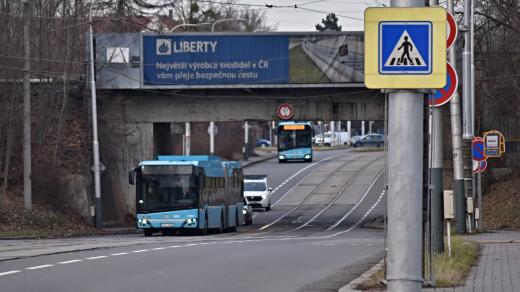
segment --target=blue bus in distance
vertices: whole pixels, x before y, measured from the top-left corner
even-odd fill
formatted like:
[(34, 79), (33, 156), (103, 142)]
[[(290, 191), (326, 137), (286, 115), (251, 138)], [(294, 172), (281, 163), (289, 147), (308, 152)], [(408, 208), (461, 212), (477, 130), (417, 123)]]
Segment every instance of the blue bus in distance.
[(129, 173), (129, 183), (136, 186), (136, 227), (144, 231), (145, 236), (150, 236), (155, 232), (161, 232), (165, 235), (169, 235), (178, 230), (192, 230), (202, 234), (212, 231), (218, 233), (228, 230), (235, 231), (239, 225), (244, 224), (243, 173), (238, 161), (222, 161), (218, 156), (158, 156), (155, 160), (143, 161)]
[(286, 121), (288, 122), (280, 122), (277, 127), (278, 143), (278, 161), (281, 163), (291, 160), (302, 160), (306, 162), (311, 162), (313, 158), (312, 143), (312, 136), (313, 130), (310, 122)]

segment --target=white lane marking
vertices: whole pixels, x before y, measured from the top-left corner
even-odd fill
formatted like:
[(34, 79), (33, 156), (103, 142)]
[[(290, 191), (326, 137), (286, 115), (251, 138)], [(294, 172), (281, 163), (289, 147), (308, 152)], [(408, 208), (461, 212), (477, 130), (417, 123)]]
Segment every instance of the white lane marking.
[(104, 258), (106, 258), (109, 256), (97, 256), (93, 257), (85, 258), (88, 260), (92, 260)]
[(355, 243), (350, 244), (353, 246), (359, 246), (361, 244)]
[(153, 250), (163, 250), (167, 248), (165, 247), (158, 247), (156, 248), (151, 249)]
[(76, 259), (72, 260), (59, 262), (56, 264), (67, 264), (71, 263), (80, 262), (84, 260), (79, 259)]
[(118, 253), (110, 254), (112, 256), (126, 255), (130, 254), (127, 252), (122, 252)]
[(133, 253), (140, 253), (150, 251), (146, 249), (142, 250), (140, 250), (130, 251)]
[[(327, 231), (332, 229), (336, 227), (340, 224), (362, 203), (364, 199), (372, 189), (375, 184), (383, 173), (384, 169), (380, 171), (380, 172), (374, 180), (358, 202), (341, 218), (333, 225), (328, 228)], [(375, 206), (375, 205), (368, 211), (370, 212), (372, 211)]]
[(166, 247), (168, 248), (177, 248), (181, 246), (178, 245), (172, 245), (170, 246)]
[(13, 274), (21, 272), (20, 270), (11, 270), (13, 271), (9, 271), (0, 273), (0, 276), (4, 276), (6, 275)]
[(26, 270), (33, 270), (45, 268), (55, 266), (52, 264), (48, 264), (44, 265), (36, 266), (26, 268)]
[(366, 245), (368, 246), (375, 246), (376, 244), (369, 243), (369, 244)]
[(182, 245), (185, 247), (195, 246), (199, 244), (185, 244), (187, 245)]

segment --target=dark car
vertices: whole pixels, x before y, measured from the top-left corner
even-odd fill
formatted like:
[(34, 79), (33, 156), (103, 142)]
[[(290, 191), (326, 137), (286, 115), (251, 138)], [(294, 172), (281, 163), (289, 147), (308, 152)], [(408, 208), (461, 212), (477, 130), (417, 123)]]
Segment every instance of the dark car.
[(256, 147), (267, 147), (271, 146), (271, 142), (269, 140), (263, 139), (257, 139), (256, 143)]
[(363, 136), (362, 136), (352, 142), (354, 147), (373, 146), (376, 147), (380, 147), (384, 145), (384, 139), (383, 135), (377, 134), (368, 134)]

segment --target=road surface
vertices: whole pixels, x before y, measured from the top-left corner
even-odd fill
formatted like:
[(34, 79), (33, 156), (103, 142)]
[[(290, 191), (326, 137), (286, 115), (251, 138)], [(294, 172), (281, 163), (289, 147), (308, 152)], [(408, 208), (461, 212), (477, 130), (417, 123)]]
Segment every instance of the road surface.
[(245, 169), (246, 174), (268, 173), (270, 187), (275, 189), (272, 195), (273, 209), (268, 212), (259, 210), (255, 212), (253, 225), (240, 227), (239, 232), (205, 236), (155, 236), (147, 239), (141, 234), (120, 235), (66, 239), (28, 240), (0, 240), (0, 291), (250, 291), (336, 291), (382, 258), (384, 251), (384, 231), (376, 228), (363, 228), (364, 224), (378, 218), (382, 218), (385, 202), (382, 192), (384, 183), (384, 152), (357, 153), (346, 150), (316, 152), (314, 163), (278, 163), (275, 159), (251, 165)]

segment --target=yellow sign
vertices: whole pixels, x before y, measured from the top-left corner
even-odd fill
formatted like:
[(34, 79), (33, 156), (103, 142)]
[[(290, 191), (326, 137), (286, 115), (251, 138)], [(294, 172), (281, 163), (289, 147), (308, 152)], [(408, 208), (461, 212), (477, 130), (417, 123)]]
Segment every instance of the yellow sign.
[(443, 88), (446, 83), (446, 35), (447, 13), (445, 9), (440, 7), (419, 7), (415, 8), (369, 8), (365, 10), (365, 56), (364, 77), (366, 87), (374, 89), (424, 89)]
[(505, 153), (505, 139), (504, 135), (500, 132), (495, 130), (491, 130), (493, 131), (484, 132), (483, 138), (484, 140), (484, 152), (487, 157), (501, 157), (502, 154)]
[(284, 130), (304, 130), (305, 128), (305, 126), (303, 125), (284, 125)]

